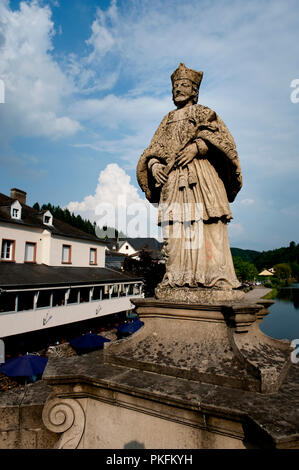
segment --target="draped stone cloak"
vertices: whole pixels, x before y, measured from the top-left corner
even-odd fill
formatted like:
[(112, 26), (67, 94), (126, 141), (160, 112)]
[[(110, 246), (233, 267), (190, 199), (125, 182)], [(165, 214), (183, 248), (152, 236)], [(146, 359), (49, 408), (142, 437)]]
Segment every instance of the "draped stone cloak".
[[(226, 225), (232, 217), (229, 205), (235, 198), (242, 185), (242, 178), (239, 160), (234, 140), (224, 123), (214, 111), (202, 105), (196, 104), (182, 109), (172, 111), (166, 115), (155, 133), (149, 146), (140, 157), (137, 168), (137, 179), (148, 200), (153, 203), (159, 203), (158, 224), (168, 225), (168, 231), (164, 237), (167, 259), (166, 274), (162, 283), (173, 286), (199, 286), (229, 288), (240, 286), (235, 274), (230, 251)], [(197, 144), (198, 154), (184, 169), (175, 165), (175, 158), (179, 151), (193, 142)], [(153, 178), (151, 169), (155, 163), (162, 163), (168, 175), (167, 183), (160, 187)], [(173, 207), (181, 209), (173, 211)], [(175, 227), (176, 235), (172, 235)]]

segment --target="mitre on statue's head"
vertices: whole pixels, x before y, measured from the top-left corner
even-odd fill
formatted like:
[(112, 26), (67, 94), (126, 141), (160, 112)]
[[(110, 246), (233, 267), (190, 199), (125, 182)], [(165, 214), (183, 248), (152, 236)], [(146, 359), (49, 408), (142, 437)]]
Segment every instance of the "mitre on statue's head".
[(187, 79), (191, 81), (199, 87), (203, 76), (203, 72), (201, 71), (198, 72), (189, 68), (186, 67), (184, 63), (180, 63), (179, 67), (175, 70), (171, 76), (172, 84), (177, 80), (183, 79)]

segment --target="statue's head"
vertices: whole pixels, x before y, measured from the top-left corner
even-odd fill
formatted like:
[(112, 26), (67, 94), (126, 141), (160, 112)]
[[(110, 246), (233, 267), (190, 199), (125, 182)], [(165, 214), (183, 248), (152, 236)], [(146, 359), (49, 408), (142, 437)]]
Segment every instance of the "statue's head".
[(180, 63), (179, 67), (175, 70), (171, 76), (172, 86), (172, 91), (174, 104), (179, 108), (183, 107), (188, 104), (193, 104), (197, 103), (198, 99), (198, 95), (200, 84), (202, 79), (203, 73), (202, 71), (198, 72), (194, 70), (187, 68), (184, 63)]

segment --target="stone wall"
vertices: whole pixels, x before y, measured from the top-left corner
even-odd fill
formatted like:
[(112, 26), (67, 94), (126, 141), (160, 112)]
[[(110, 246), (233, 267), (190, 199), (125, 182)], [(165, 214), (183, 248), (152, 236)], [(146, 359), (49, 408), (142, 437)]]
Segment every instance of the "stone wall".
[(57, 434), (51, 432), (45, 428), (42, 419), (42, 412), (46, 399), (50, 393), (50, 388), (42, 382), (37, 382), (34, 384), (30, 384), (25, 387), (16, 388), (0, 394), (0, 449), (44, 449), (53, 448), (58, 438)]

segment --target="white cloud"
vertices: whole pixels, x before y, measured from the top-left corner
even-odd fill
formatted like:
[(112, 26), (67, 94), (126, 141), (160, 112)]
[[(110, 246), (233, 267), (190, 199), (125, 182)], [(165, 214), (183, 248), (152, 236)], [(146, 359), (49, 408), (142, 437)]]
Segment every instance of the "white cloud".
[(96, 125), (100, 125), (102, 128), (115, 129), (123, 128), (127, 130), (136, 131), (143, 130), (153, 123), (159, 115), (162, 121), (163, 116), (168, 112), (171, 105), (171, 101), (170, 97), (166, 97), (159, 99), (154, 97), (146, 96), (135, 98), (131, 98), (124, 96), (120, 97), (110, 94), (101, 99), (89, 99), (77, 101), (74, 105), (72, 112), (75, 117), (84, 121), (91, 121)]
[(52, 41), (54, 34), (54, 26), (51, 20), (51, 11), (49, 7), (41, 7), (36, 0), (29, 3), (21, 2), (19, 10), (13, 11), (9, 9), (7, 2), (1, 5), (0, 33), (3, 40), (0, 57), (0, 77), (5, 81), (6, 103), (1, 108), (2, 124), (1, 129), (4, 135), (12, 136), (17, 135), (35, 136), (60, 137), (72, 135), (80, 129), (80, 123), (65, 114), (66, 98), (72, 93), (74, 87), (72, 83), (52, 57), (51, 53), (53, 49)]
[(246, 206), (250, 206), (250, 205), (254, 204), (254, 200), (252, 199), (246, 198), (248, 199), (243, 199), (239, 201), (239, 203)]
[(98, 226), (102, 227), (106, 225), (114, 227), (122, 231), (131, 237), (141, 237), (158, 236), (156, 209), (143, 198), (140, 197), (136, 187), (132, 185), (130, 176), (121, 168), (116, 163), (110, 163), (104, 170), (100, 172), (98, 179), (98, 184), (93, 195), (88, 195), (80, 202), (72, 201), (66, 206), (70, 211), (92, 221), (96, 221)]
[(117, 44), (113, 32), (109, 30), (109, 23), (117, 21), (118, 16), (117, 11), (116, 0), (112, 0), (109, 8), (105, 12), (98, 8), (97, 12), (97, 16), (93, 23), (91, 27), (92, 31), (91, 37), (86, 41), (87, 44), (92, 46), (93, 50), (87, 59), (89, 63), (100, 60), (105, 54), (113, 49)]
[(73, 115), (75, 119), (80, 119), (87, 127), (95, 129), (95, 133), (92, 137), (92, 141), (74, 144), (75, 147), (90, 148), (100, 153), (103, 152), (123, 161), (127, 169), (134, 167), (138, 159), (146, 146), (148, 146), (155, 130), (166, 113), (173, 108), (170, 97), (160, 99), (153, 97), (146, 96), (131, 98), (127, 96), (119, 97), (110, 94), (102, 99), (89, 99), (78, 101), (73, 107)]

